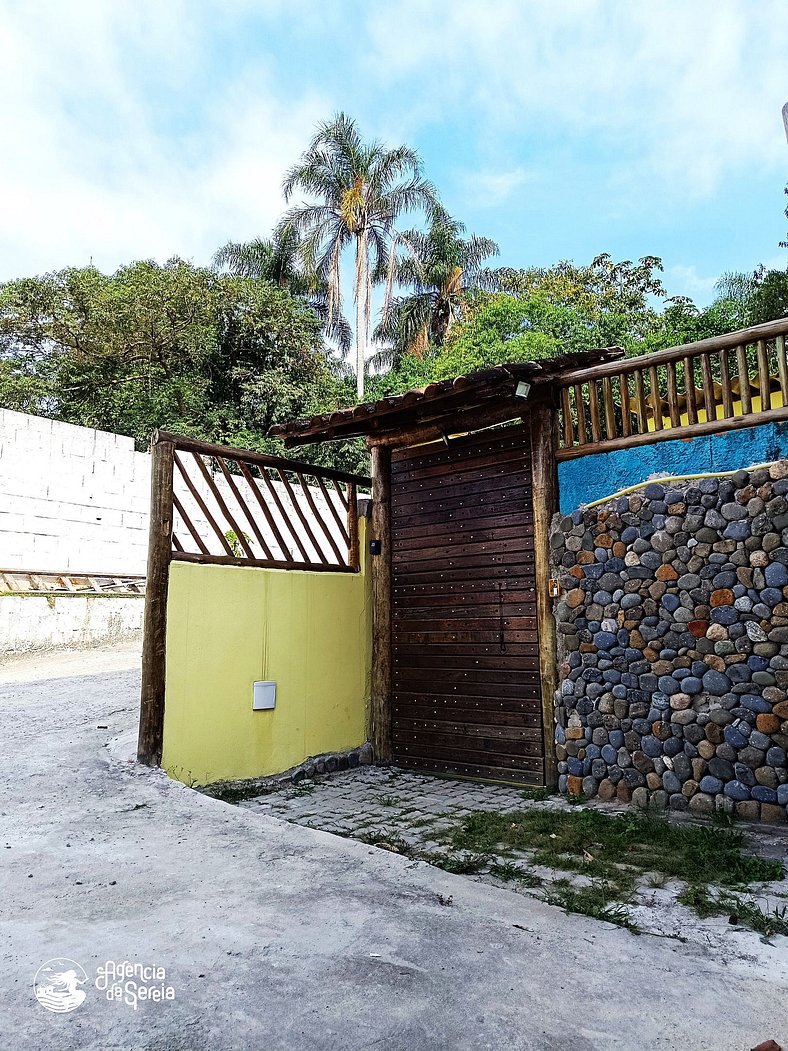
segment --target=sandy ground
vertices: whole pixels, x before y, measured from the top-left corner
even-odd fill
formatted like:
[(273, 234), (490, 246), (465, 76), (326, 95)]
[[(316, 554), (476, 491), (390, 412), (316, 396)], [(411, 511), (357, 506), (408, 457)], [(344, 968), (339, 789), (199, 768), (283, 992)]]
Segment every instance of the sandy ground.
[[(788, 1047), (788, 981), (784, 950), (720, 922), (713, 942), (641, 936), (404, 858), (213, 800), (132, 763), (138, 684), (138, 655), (129, 647), (15, 661), (0, 668), (0, 706), (4, 745), (0, 776), (0, 953), (0, 1047), (10, 1050), (181, 1051), (377, 1048), (394, 1051), (469, 1049), (742, 1051), (769, 1037)], [(63, 956), (85, 971), (84, 1002), (69, 1014), (48, 1012), (34, 997), (33, 978), (43, 963)], [(164, 979), (128, 979), (114, 1000), (96, 986), (97, 967), (124, 961), (166, 969)], [(174, 1000), (133, 1002), (135, 984), (174, 989)]]

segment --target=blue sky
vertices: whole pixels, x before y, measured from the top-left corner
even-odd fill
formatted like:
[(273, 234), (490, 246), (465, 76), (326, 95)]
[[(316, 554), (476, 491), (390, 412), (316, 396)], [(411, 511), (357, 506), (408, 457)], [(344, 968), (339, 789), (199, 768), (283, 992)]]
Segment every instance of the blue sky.
[(779, 110), (788, 98), (788, 4), (783, 0), (520, 0), (375, 3), (260, 0), (135, 0), (130, 4), (101, 0), (0, 0), (0, 76), (3, 159), (0, 169), (0, 280), (91, 261), (107, 271), (136, 258), (180, 256), (205, 264), (223, 241), (267, 234), (282, 210), (281, 175), (304, 148), (316, 124), (341, 108), (356, 117), (365, 135), (417, 147), (449, 210), (474, 231), (499, 241), (503, 264), (544, 266), (566, 257), (581, 263), (606, 250), (618, 259), (662, 255), (669, 290), (708, 303), (719, 273), (788, 263), (788, 253), (776, 246), (786, 233), (783, 187), (788, 179), (788, 147)]

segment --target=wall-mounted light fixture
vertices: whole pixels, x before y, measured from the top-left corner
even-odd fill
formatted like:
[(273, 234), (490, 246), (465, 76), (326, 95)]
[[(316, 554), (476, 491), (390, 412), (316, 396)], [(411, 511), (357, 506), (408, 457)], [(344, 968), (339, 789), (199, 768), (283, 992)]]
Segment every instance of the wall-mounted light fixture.
[(531, 388), (531, 384), (521, 379), (517, 384), (515, 391), (515, 396), (524, 399), (528, 398)]

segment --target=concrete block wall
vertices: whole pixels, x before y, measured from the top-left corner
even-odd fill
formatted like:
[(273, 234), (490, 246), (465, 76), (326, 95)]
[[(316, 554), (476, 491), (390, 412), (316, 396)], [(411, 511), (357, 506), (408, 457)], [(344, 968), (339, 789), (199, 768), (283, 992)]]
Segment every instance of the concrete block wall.
[[(146, 573), (150, 493), (150, 455), (135, 451), (132, 438), (0, 409), (0, 569), (85, 572), (135, 575)], [(319, 559), (309, 535), (316, 537), (320, 549), (333, 561), (332, 550), (307, 501), (295, 486), (300, 508), (311, 529), (307, 531), (293, 510), (282, 484), (273, 482), (286, 512), (283, 516), (269, 500), (270, 511), (288, 542), (290, 538), (289, 522), (300, 537), (310, 558)], [(175, 490), (211, 554), (225, 554), (223, 546), (176, 470), (174, 480)], [(234, 494), (222, 475), (216, 474), (214, 482), (257, 558), (265, 556)], [(192, 464), (190, 454), (181, 454), (195, 486), (223, 532), (232, 529), (207, 484)], [(238, 475), (235, 482), (271, 549), (281, 558), (274, 535), (245, 481)], [(346, 545), (319, 489), (311, 489), (312, 500), (342, 552)], [(198, 550), (176, 511), (175, 532), (187, 551)], [(300, 557), (291, 543), (292, 554)]]
[(144, 597), (140, 595), (80, 594), (63, 594), (51, 595), (20, 594), (0, 596), (0, 662), (6, 658), (64, 648), (79, 648), (113, 643), (125, 639), (141, 638), (144, 608)]
[(116, 574), (145, 574), (147, 556), (150, 456), (136, 451), (131, 438), (6, 410), (0, 410), (0, 569), (28, 569), (41, 572), (69, 570)]

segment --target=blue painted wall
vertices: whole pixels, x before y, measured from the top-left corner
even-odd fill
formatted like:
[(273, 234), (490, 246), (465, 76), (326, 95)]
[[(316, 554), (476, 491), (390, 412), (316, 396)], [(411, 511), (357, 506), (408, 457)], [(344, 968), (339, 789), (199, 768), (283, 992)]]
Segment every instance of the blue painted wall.
[(688, 440), (665, 441), (651, 445), (591, 455), (561, 463), (558, 467), (560, 506), (561, 513), (568, 514), (578, 507), (604, 498), (620, 490), (644, 481), (654, 474), (679, 475), (733, 471), (788, 456), (788, 423), (773, 423), (756, 427), (703, 436)]

